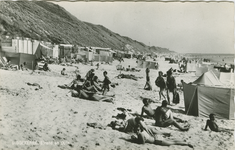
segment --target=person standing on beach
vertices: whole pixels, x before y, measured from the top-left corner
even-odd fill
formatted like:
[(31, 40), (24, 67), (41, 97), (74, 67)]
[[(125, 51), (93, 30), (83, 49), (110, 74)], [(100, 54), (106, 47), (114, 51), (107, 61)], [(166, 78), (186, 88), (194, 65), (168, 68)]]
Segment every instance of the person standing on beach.
[(146, 68), (146, 83), (144, 87), (145, 90), (152, 90), (152, 87), (150, 81), (149, 72), (150, 72), (149, 68)]
[(163, 93), (166, 87), (166, 85), (165, 81), (163, 77), (163, 72), (161, 71), (157, 72), (159, 73), (159, 75), (155, 81), (156, 87), (157, 85), (160, 89), (159, 94), (160, 101), (161, 99), (161, 97), (162, 95), (165, 100), (166, 98)]
[(175, 98), (176, 94), (176, 83), (175, 79), (172, 74), (174, 74), (172, 72), (172, 68), (168, 70), (167, 73), (167, 79), (166, 83), (167, 89), (167, 98), (169, 106), (170, 104), (170, 100), (169, 93), (171, 92), (173, 95), (173, 100)]
[(108, 77), (107, 75), (107, 71), (104, 71), (103, 73), (104, 77), (102, 91), (103, 89), (103, 91), (102, 95), (106, 95), (106, 94), (109, 90), (109, 88), (110, 90), (109, 85), (111, 82)]

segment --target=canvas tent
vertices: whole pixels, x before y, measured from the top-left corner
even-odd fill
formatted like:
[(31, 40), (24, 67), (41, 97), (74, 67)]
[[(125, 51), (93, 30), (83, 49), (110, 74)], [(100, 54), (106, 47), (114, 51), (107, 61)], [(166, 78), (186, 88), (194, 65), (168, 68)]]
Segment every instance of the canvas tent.
[(53, 57), (53, 49), (52, 49), (41, 43), (40, 42), (35, 53), (35, 55), (37, 59), (42, 58), (42, 56), (45, 57)]
[[(208, 117), (209, 114), (213, 113), (215, 114), (217, 118), (224, 119), (234, 119), (234, 113), (235, 109), (234, 100), (234, 89), (230, 88), (225, 88), (221, 86), (215, 86), (219, 84), (217, 77), (209, 73), (205, 74), (198, 78), (193, 84), (189, 84), (183, 83), (184, 95), (185, 111), (187, 115), (199, 116)], [(217, 78), (217, 79), (214, 79), (210, 80), (209, 77)]]
[(198, 79), (193, 82), (193, 84), (203, 85), (212, 86), (221, 86), (223, 85), (217, 77), (213, 71), (209, 71), (207, 72), (202, 74)]

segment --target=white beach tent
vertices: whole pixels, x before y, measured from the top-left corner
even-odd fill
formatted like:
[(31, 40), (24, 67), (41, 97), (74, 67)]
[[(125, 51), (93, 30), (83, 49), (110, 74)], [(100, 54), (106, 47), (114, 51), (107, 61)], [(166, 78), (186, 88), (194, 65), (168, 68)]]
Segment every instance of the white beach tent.
[(224, 119), (234, 119), (235, 106), (234, 103), (234, 88), (225, 88), (222, 86), (217, 86), (222, 83), (220, 81), (219, 82), (217, 77), (210, 72), (211, 73), (205, 73), (201, 76), (195, 81), (191, 84), (189, 84), (183, 83), (184, 96), (185, 110), (186, 114), (188, 115), (208, 117), (211, 113), (215, 114), (217, 118)]

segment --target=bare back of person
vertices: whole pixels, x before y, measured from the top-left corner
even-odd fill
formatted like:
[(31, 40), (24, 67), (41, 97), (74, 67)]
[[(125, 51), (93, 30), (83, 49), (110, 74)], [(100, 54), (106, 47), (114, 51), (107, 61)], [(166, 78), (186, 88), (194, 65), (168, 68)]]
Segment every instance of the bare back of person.
[(151, 107), (150, 105), (146, 106), (143, 106), (142, 108), (142, 112), (146, 113), (148, 116), (153, 117), (154, 117), (155, 112), (154, 111)]

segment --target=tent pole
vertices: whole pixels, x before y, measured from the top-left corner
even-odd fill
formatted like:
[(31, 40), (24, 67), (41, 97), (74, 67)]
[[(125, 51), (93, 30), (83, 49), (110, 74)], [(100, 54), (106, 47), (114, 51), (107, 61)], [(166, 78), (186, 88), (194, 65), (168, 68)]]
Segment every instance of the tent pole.
[(197, 87), (193, 95), (190, 103), (188, 109), (186, 113), (187, 116), (189, 112), (189, 110), (191, 107), (193, 99), (197, 90)]

